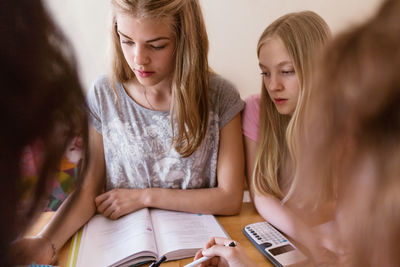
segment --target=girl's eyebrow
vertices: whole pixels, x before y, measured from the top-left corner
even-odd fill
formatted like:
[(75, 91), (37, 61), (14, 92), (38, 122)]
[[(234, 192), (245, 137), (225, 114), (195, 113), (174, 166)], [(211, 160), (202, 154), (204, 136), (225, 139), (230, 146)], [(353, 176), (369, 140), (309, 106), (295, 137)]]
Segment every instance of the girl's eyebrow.
[(170, 38), (166, 37), (160, 37), (150, 40), (146, 41), (146, 43), (157, 42), (155, 41), (164, 40), (170, 40)]
[(118, 34), (119, 34), (128, 39), (132, 40), (130, 37), (118, 30), (117, 29)]
[[(290, 64), (292, 65), (292, 62), (290, 61), (283, 61), (277, 64), (278, 67), (282, 67), (282, 66)], [(261, 63), (259, 63), (259, 66), (262, 68), (268, 68), (265, 66)]]
[[(146, 41), (146, 43), (150, 43), (155, 42), (161, 40), (170, 40), (170, 38), (166, 37), (159, 37)], [(118, 33), (124, 37), (130, 40), (132, 40), (132, 38), (131, 38), (125, 34), (118, 30), (117, 31)]]
[(284, 61), (282, 62), (281, 62), (277, 65), (280, 66), (287, 65), (288, 64), (292, 64), (292, 62), (290, 61)]

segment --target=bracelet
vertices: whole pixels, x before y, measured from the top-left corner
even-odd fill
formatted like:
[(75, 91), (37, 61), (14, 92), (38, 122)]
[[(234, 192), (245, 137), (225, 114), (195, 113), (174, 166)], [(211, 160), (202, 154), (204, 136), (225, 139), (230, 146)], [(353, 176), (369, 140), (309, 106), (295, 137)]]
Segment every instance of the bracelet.
[(50, 245), (52, 250), (52, 254), (51, 263), (54, 263), (56, 260), (58, 255), (57, 254), (57, 250), (55, 244), (47, 237), (43, 235), (40, 235), (39, 237), (44, 239), (48, 241)]

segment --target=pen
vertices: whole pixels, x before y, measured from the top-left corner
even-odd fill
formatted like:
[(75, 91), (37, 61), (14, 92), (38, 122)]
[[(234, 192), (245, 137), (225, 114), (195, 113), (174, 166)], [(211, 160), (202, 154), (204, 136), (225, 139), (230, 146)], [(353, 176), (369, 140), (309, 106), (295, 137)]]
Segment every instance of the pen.
[(167, 260), (166, 256), (164, 255), (157, 261), (152, 263), (149, 267), (159, 267), (161, 263)]
[(199, 265), (201, 263), (210, 259), (210, 257), (204, 256), (184, 266), (185, 267), (193, 267)]
[[(210, 259), (210, 257), (204, 256), (184, 266), (185, 267), (193, 267), (199, 265), (201, 263)], [(231, 242), (226, 244), (223, 246), (234, 247), (236, 246), (236, 242), (234, 241)]]

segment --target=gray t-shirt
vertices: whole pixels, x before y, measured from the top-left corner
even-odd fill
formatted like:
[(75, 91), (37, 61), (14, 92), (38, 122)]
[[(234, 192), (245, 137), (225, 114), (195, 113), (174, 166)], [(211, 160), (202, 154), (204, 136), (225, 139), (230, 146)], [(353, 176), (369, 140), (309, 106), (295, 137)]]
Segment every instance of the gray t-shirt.
[(117, 84), (118, 101), (115, 95), (108, 78), (104, 75), (95, 81), (87, 96), (89, 109), (89, 120), (92, 126), (102, 135), (105, 155), (106, 169), (107, 190), (115, 188), (147, 188), (151, 187), (189, 189), (194, 188), (205, 188), (217, 186), (217, 179), (216, 175), (220, 130), (235, 116), (243, 109), (244, 103), (234, 86), (220, 76), (212, 74), (210, 78), (210, 103), (209, 122), (207, 134), (201, 145), (191, 156), (184, 158), (171, 146), (172, 134), (169, 111), (156, 111), (145, 108), (134, 101), (126, 92), (122, 84)]

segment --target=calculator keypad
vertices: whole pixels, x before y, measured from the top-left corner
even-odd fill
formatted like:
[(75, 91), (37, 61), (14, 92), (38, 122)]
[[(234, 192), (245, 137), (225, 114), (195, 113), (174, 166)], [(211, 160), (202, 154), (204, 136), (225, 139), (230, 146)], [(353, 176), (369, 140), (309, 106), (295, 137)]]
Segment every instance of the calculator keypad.
[(287, 239), (278, 231), (269, 224), (266, 222), (258, 222), (260, 223), (256, 223), (246, 226), (245, 229), (247, 232), (253, 239), (256, 243), (260, 245), (260, 244), (269, 243), (274, 246), (283, 243), (287, 242)]

